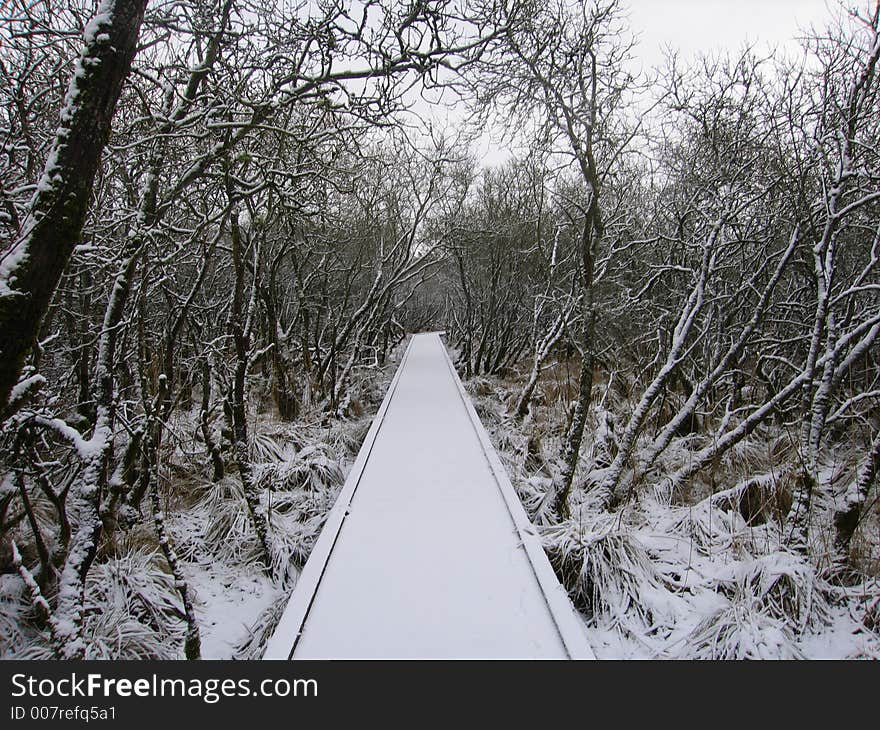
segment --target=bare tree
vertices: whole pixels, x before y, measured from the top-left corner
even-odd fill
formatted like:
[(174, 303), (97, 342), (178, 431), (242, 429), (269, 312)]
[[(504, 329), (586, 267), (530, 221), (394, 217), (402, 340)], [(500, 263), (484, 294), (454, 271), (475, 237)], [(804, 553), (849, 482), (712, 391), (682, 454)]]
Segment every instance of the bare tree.
[(60, 122), (36, 191), (25, 216), (20, 222), (15, 239), (4, 253), (0, 275), (0, 397), (7, 415), (14, 410), (27, 388), (26, 382), (13, 392), (65, 266), (78, 241), (87, 213), (91, 189), (109, 133), (115, 107), (135, 53), (146, 4), (143, 0), (105, 0), (85, 28), (83, 48), (76, 63), (60, 115)]
[(505, 117), (533, 123), (537, 133), (551, 149), (568, 158), (578, 177), (581, 198), (576, 203), (579, 214), (579, 311), (580, 331), (577, 342), (581, 358), (577, 403), (563, 448), (562, 465), (556, 484), (556, 511), (565, 516), (591, 401), (596, 352), (596, 283), (598, 263), (606, 233), (602, 197), (635, 133), (623, 114), (635, 83), (625, 64), (632, 45), (622, 26), (620, 4), (614, 0), (607, 2), (550, 3), (534, 7), (499, 44), (495, 53), (480, 60), (477, 96), (484, 105), (499, 110)]

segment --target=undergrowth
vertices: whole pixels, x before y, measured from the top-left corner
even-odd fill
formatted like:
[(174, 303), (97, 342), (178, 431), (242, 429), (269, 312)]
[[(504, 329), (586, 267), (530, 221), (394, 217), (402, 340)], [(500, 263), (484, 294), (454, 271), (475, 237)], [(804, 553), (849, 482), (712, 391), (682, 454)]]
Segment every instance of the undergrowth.
[[(686, 490), (671, 491), (669, 476), (705, 443), (694, 433), (676, 438), (650, 470), (639, 475), (622, 507), (612, 514), (597, 509), (589, 492), (607, 465), (614, 418), (631, 406), (619, 395), (597, 386), (570, 502), (572, 516), (560, 521), (553, 509), (553, 487), (568, 409), (539, 389), (528, 416), (519, 423), (506, 410), (515, 399), (518, 381), (482, 376), (465, 384), (532, 522), (540, 529), (548, 559), (584, 620), (597, 656), (693, 659), (791, 659), (815, 656), (846, 658), (880, 658), (880, 583), (867, 571), (843, 587), (834, 578), (837, 566), (823, 542), (830, 507), (819, 505), (813, 518), (814, 545), (807, 556), (788, 549), (784, 522), (797, 469), (796, 453), (787, 434), (765, 427), (724, 455), (716, 466), (695, 478)], [(831, 489), (842, 489), (853, 472), (854, 457), (844, 449), (829, 454), (823, 476)], [(861, 534), (861, 550), (872, 556), (876, 542)], [(649, 442), (644, 438), (637, 445), (645, 449)]]
[[(164, 447), (160, 486), (169, 536), (186, 575), (202, 637), (202, 655), (206, 658), (259, 658), (287, 602), (289, 593), (310, 553), (395, 370), (401, 347), (383, 368), (360, 370), (352, 384), (346, 415), (321, 412), (317, 407), (304, 411), (296, 422), (282, 422), (252, 402), (249, 453), (253, 477), (268, 519), (272, 565), (266, 566), (249, 518), (242, 483), (229, 453), (226, 458), (226, 474), (216, 482), (211, 480), (210, 462), (198, 434), (198, 412), (181, 413), (169, 427), (177, 436)], [(182, 659), (186, 620), (177, 586), (157, 541), (152, 522), (147, 514), (115, 533), (112, 543), (105, 544), (105, 555), (93, 564), (87, 579), (83, 635), (87, 645), (86, 659)], [(23, 581), (17, 574), (0, 574), (0, 658), (53, 659), (49, 631), (35, 614)], [(36, 496), (33, 509), (37, 518), (51, 522), (51, 505)], [(24, 550), (30, 549), (23, 531), (19, 538)], [(219, 419), (214, 436), (220, 437)]]

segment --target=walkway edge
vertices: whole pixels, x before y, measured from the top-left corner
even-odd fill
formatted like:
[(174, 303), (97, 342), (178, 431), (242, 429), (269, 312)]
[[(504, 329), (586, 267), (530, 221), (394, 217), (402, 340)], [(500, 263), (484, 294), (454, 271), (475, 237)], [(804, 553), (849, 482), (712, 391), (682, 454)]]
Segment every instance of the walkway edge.
[(312, 551), (293, 589), (290, 599), (274, 632), (268, 642), (263, 656), (264, 660), (288, 660), (292, 657), (319, 585), (361, 479), (362, 475), (401, 376), (413, 342), (411, 338), (383, 400), (366, 436), (344, 485), (331, 510)]
[(558, 580), (545, 552), (539, 535), (529, 519), (522, 504), (472, 403), (452, 362), (447, 349), (441, 339), (440, 344), (450, 370), (490, 468), (507, 507), (537, 580), (547, 601), (548, 607), (562, 640), (571, 659), (582, 660), (597, 659), (587, 640), (585, 630), (567, 593)]

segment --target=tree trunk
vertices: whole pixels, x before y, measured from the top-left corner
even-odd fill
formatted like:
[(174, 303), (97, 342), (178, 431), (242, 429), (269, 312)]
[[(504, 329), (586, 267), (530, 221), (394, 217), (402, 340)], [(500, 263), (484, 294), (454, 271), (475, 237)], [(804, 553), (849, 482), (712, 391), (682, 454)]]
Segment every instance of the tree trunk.
[(552, 350), (561, 337), (565, 330), (565, 324), (566, 316), (564, 312), (560, 314), (549, 331), (535, 349), (530, 375), (517, 400), (514, 409), (514, 415), (517, 420), (522, 421), (528, 413), (531, 399), (538, 382), (542, 366)]
[[(581, 237), (582, 315), (581, 367), (579, 378), (578, 401), (575, 408), (563, 452), (563, 467), (559, 475), (554, 506), (557, 515), (565, 519), (569, 514), (568, 500), (579, 458), (581, 445), (592, 396), (593, 373), (595, 362), (594, 346), (596, 317), (594, 295), (594, 277), (596, 254), (603, 230), (598, 203), (598, 187), (594, 184), (591, 204), (586, 217)], [(595, 165), (589, 156), (590, 170), (585, 174), (590, 182), (595, 181)]]
[(220, 447), (214, 440), (211, 432), (209, 419), (211, 388), (211, 372), (209, 363), (206, 356), (201, 362), (202, 384), (202, 391), (200, 415), (200, 426), (206, 449), (210, 456), (213, 470), (212, 480), (215, 484), (224, 477), (225, 467)]
[(869, 490), (875, 482), (880, 463), (880, 431), (874, 439), (870, 449), (858, 471), (856, 478), (846, 491), (842, 509), (837, 510), (834, 515), (835, 537), (835, 546), (844, 556), (848, 555), (851, 541), (860, 521)]
[(108, 140), (116, 104), (133, 59), (147, 0), (102, 0), (97, 13), (85, 28), (85, 46), (76, 64), (61, 113), (59, 127), (29, 212), (21, 226), (18, 238), (0, 264), (0, 406), (4, 410), (36, 337), (65, 267), (79, 239), (88, 209), (94, 180), (103, 150)]
[[(236, 364), (232, 393), (231, 413), (233, 450), (242, 483), (242, 487), (250, 518), (259, 542), (267, 573), (271, 574), (271, 553), (269, 541), (267, 520), (255, 488), (248, 450), (248, 437), (246, 411), (246, 380), (250, 350), (250, 314), (243, 311), (244, 266), (241, 233), (238, 221), (238, 212), (234, 209), (231, 216), (232, 253), (235, 281), (229, 323), (235, 348)], [(256, 262), (253, 276), (257, 277)], [(256, 290), (256, 281), (252, 289)]]

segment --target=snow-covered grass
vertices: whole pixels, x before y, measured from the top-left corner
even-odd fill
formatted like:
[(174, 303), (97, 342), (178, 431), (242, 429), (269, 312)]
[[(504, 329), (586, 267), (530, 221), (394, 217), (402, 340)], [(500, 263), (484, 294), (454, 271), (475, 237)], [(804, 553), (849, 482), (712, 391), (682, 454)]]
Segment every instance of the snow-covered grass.
[[(625, 403), (600, 383), (594, 393), (594, 407), (582, 447), (569, 518), (560, 522), (552, 509), (552, 480), (565, 427), (566, 408), (548, 391), (563, 392), (549, 379), (524, 422), (518, 423), (505, 412), (519, 385), (516, 381), (481, 377), (465, 383), (531, 519), (541, 529), (545, 549), (561, 581), (584, 618), (593, 648), (600, 658), (752, 659), (821, 658), (880, 658), (880, 581), (869, 570), (879, 542), (864, 528), (860, 534), (861, 566), (868, 569), (855, 585), (837, 585), (827, 547), (827, 515), (818, 510), (813, 522), (814, 546), (808, 558), (786, 547), (784, 518), (790, 501), (796, 454), (785, 434), (765, 429), (730, 451), (712, 472), (702, 475), (685, 492), (671, 493), (668, 476), (702, 446), (700, 435), (678, 437), (647, 474), (642, 474), (622, 508), (612, 514), (595, 509), (589, 490), (608, 462), (609, 420)], [(842, 452), (828, 455), (828, 465), (821, 477), (831, 494), (843, 488), (852, 471), (852, 458)]]
[(15, 573), (0, 574), (0, 657), (8, 656), (17, 648), (26, 644), (29, 638), (26, 621), (30, 618), (30, 610), (27, 603), (25, 583)]
[[(175, 659), (180, 657), (185, 627), (183, 611), (173, 578), (167, 570), (161, 557), (157, 552), (149, 550), (137, 551), (133, 550), (94, 565), (87, 578), (83, 633), (86, 644), (86, 659)], [(32, 634), (29, 641), (15, 650), (12, 656), (18, 659), (54, 659), (47, 632)]]
[[(249, 449), (253, 473), (268, 519), (273, 565), (266, 567), (249, 518), (242, 485), (232, 459), (227, 459), (227, 475), (212, 483), (208, 459), (198, 435), (198, 412), (176, 413), (163, 459), (161, 488), (168, 532), (186, 578), (200, 632), (203, 659), (259, 658), (352, 464), (404, 349), (400, 346), (384, 368), (356, 371), (347, 417), (333, 417), (316, 409), (305, 410), (297, 422), (283, 422), (252, 404)], [(152, 522), (148, 517), (117, 531), (89, 572), (84, 627), (88, 659), (184, 659), (185, 614), (173, 577), (159, 548)], [(21, 577), (10, 574), (0, 576), (0, 657), (37, 659), (53, 657), (48, 630), (40, 630)], [(33, 506), (37, 519), (52, 520), (51, 504), (37, 496)]]
[(204, 479), (199, 500), (189, 509), (176, 514), (170, 525), (176, 544), (187, 545), (185, 569), (196, 598), (196, 611), (202, 635), (203, 658), (258, 658), (282, 612), (301, 569), (305, 563), (352, 464), (398, 362), (393, 356), (384, 369), (365, 371), (353, 388), (360, 416), (343, 419), (328, 419), (326, 415), (315, 411), (306, 412), (296, 423), (284, 423), (265, 413), (254, 417), (251, 450), (253, 475), (268, 517), (272, 563), (268, 571), (261, 561), (259, 544), (249, 522), (240, 479), (233, 471), (216, 484)]

